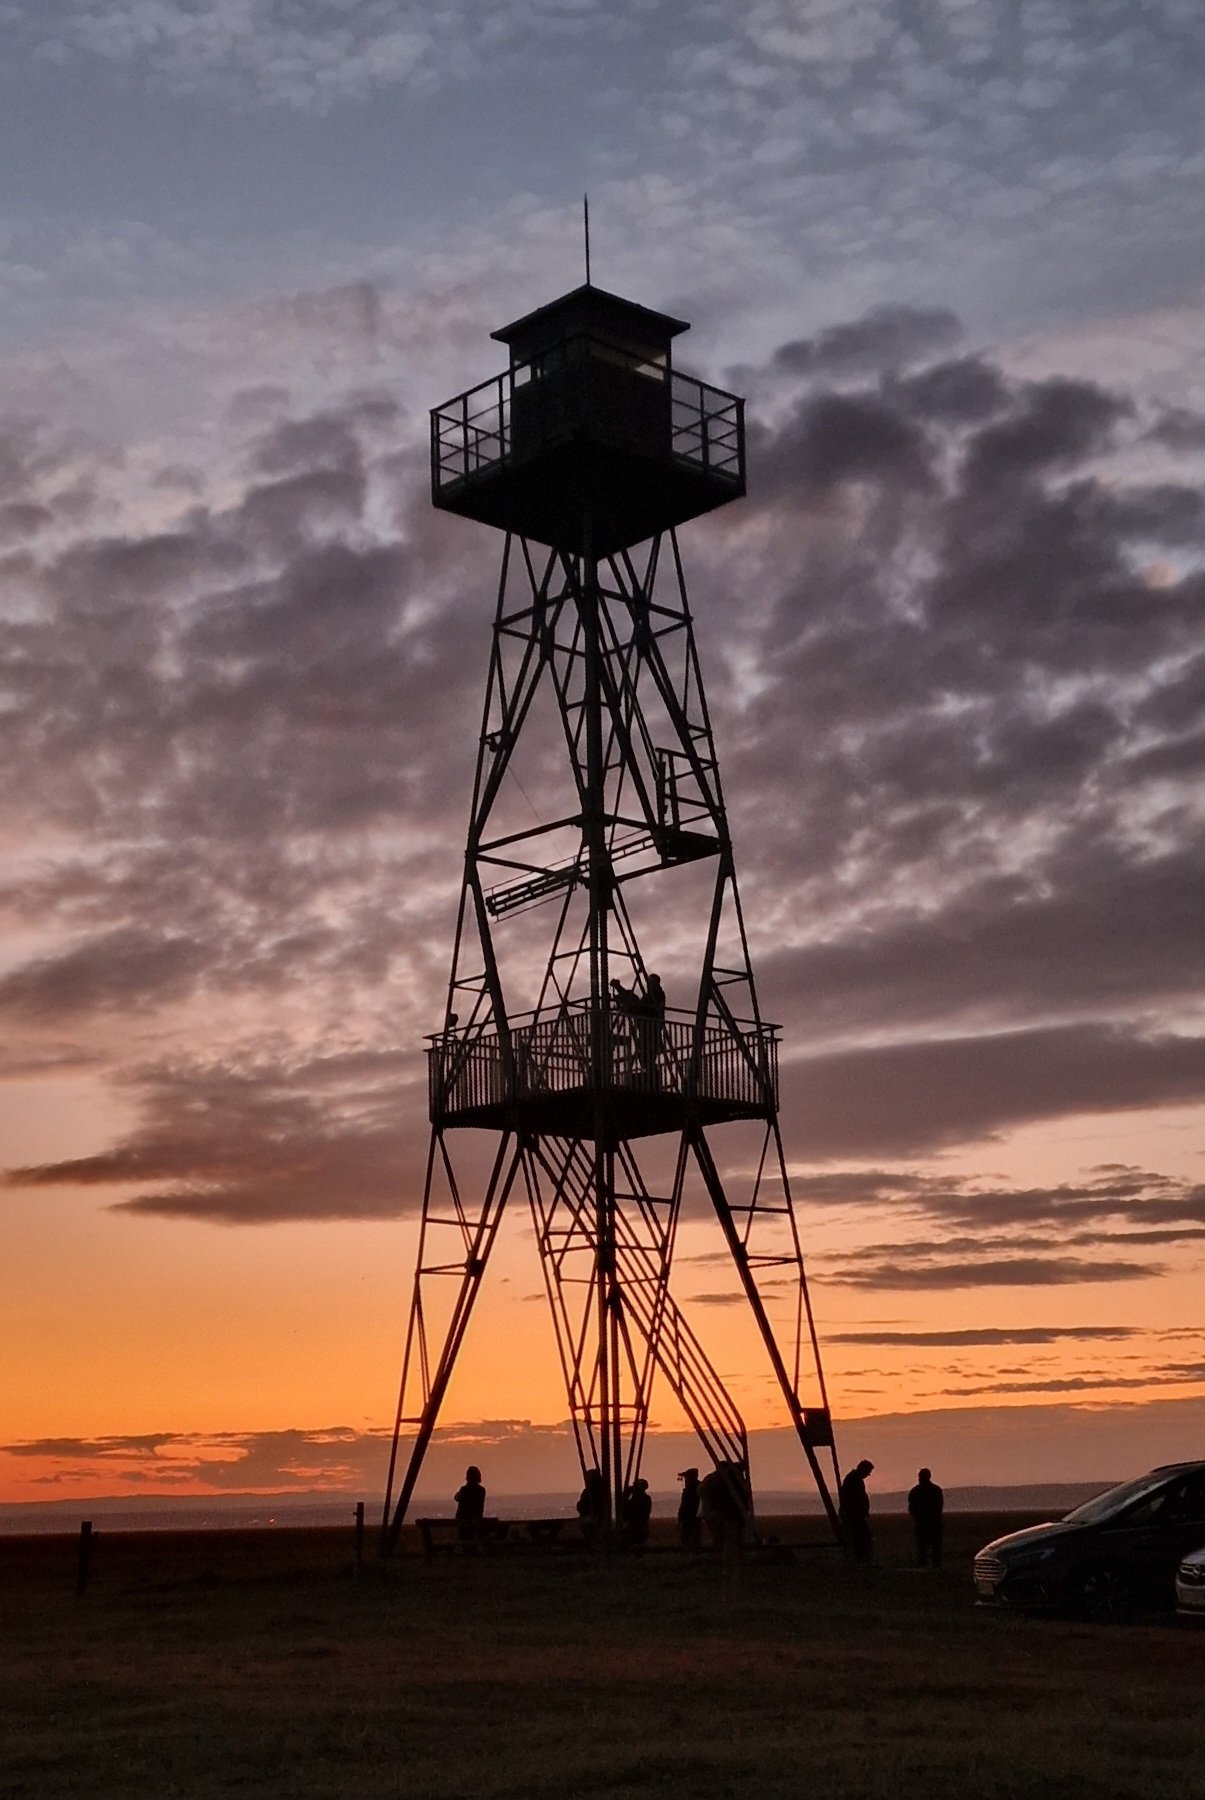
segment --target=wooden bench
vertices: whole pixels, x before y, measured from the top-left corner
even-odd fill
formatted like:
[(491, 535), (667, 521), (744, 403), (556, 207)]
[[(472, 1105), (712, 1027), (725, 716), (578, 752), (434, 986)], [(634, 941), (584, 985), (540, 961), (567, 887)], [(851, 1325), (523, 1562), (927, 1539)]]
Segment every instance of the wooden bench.
[(452, 1517), (419, 1518), (415, 1522), (420, 1534), (424, 1557), (429, 1560), (438, 1555), (449, 1555), (458, 1551), (473, 1550), (495, 1543), (506, 1536), (507, 1526), (496, 1517), (484, 1517), (475, 1535), (469, 1538), (461, 1538), (459, 1523)]
[(564, 1517), (507, 1521), (491, 1516), (483, 1517), (476, 1535), (462, 1540), (457, 1520), (446, 1517), (421, 1518), (414, 1521), (420, 1535), (424, 1557), (430, 1561), (434, 1556), (483, 1550), (493, 1552), (505, 1547), (517, 1550), (532, 1548), (550, 1548), (556, 1545), (564, 1528), (576, 1522)]
[(523, 1547), (550, 1548), (557, 1544), (565, 1527), (576, 1522), (562, 1516), (556, 1518), (528, 1519), (513, 1522), (511, 1529), (512, 1541)]

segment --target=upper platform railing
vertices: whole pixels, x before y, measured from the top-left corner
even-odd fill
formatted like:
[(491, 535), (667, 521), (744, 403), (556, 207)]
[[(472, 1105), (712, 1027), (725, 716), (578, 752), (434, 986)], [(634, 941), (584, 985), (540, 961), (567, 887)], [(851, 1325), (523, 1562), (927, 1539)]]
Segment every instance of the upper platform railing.
[(597, 1021), (602, 1080), (595, 1080), (595, 1016), (588, 1000), (569, 1003), (548, 1016), (528, 1015), (511, 1023), (508, 1033), (474, 1027), (451, 1029), (431, 1039), (428, 1053), (430, 1112), (433, 1123), (492, 1123), (496, 1114), (603, 1096), (617, 1103), (629, 1096), (645, 1114), (654, 1100), (662, 1113), (693, 1102), (704, 1115), (768, 1117), (778, 1110), (778, 1027), (769, 1024), (709, 1017), (700, 1030), (694, 1013), (671, 1013), (659, 1018), (608, 1007)]
[[(570, 426), (589, 435), (595, 427), (612, 444), (623, 437), (622, 408), (617, 419), (614, 407), (616, 381), (624, 382), (633, 396), (659, 387), (667, 391), (662, 404), (667, 426), (663, 442), (658, 435), (654, 451), (691, 470), (736, 485), (743, 483), (744, 455), (743, 401), (664, 365), (648, 364), (628, 368), (617, 362), (614, 349), (603, 340), (584, 335), (569, 340), (555, 366), (519, 364), (432, 410), (432, 482), (436, 499), (469, 482), (534, 458), (563, 439)], [(544, 394), (578, 401), (577, 405), (530, 406), (523, 397)], [(602, 396), (595, 412), (589, 388), (592, 377), (599, 387), (605, 381), (611, 391)], [(641, 417), (639, 450), (646, 455), (654, 448)], [(516, 405), (525, 412), (519, 443), (514, 429)]]

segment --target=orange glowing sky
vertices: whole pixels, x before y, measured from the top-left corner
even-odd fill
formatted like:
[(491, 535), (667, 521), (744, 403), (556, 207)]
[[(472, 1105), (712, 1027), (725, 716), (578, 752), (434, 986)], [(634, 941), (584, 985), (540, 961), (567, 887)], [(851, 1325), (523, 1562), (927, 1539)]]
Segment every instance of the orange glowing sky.
[[(65, 4), (0, 16), (0, 147), (11, 175), (0, 264), (0, 552), (1, 920), (0, 1502), (137, 1493), (379, 1493), (395, 1399), (426, 1131), (422, 1038), (440, 1024), (499, 545), (428, 506), (426, 409), (497, 370), (490, 331), (579, 281), (578, 195), (590, 187), (596, 281), (692, 321), (680, 364), (749, 398), (750, 497), (682, 534), (764, 1014), (783, 1023), (783, 1122), (843, 1455), (871, 1454), (888, 1486), (930, 1459), (946, 1483), (1120, 1476), (1157, 1458), (1202, 1452), (1205, 1389), (1200, 1293), (1205, 1221), (1205, 351), (1197, 83), (1205, 42), (1174, 0), (1139, 8), (1123, 30), (1086, 7), (998, 12), (870, 0), (852, 24), (802, 6), (495, 5), (485, 18), (451, 0), (386, 33), (374, 8), (253, 8), (239, 34), (188, 29), (197, 8), (164, 0), (160, 30), (129, 30), (131, 8)], [(498, 1491), (572, 1488), (576, 1479), (530, 1233), (517, 1210), (503, 1237), (449, 1402), (432, 1491), (473, 1446)], [(766, 1372), (701, 1219), (687, 1222), (675, 1287), (762, 1440), (765, 1480), (796, 1481)], [(652, 1467), (673, 1474), (678, 1419), (663, 1405)]]

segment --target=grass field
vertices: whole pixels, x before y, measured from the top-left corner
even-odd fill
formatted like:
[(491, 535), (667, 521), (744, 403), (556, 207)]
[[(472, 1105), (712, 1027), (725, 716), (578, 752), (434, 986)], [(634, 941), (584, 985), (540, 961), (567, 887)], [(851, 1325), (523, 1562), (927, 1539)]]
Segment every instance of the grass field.
[(967, 1515), (948, 1521), (947, 1567), (939, 1573), (909, 1568), (906, 1520), (877, 1522), (878, 1567), (853, 1568), (822, 1546), (783, 1560), (748, 1558), (730, 1592), (711, 1557), (594, 1558), (578, 1552), (424, 1562), (412, 1553), (351, 1579), (351, 1534), (323, 1531), (100, 1536), (88, 1593), (74, 1594), (75, 1544), (65, 1539), (0, 1539), (0, 1591), (5, 1643), (0, 1701), (0, 1791), (10, 1800), (251, 1794), (290, 1800), (553, 1800), (578, 1794), (596, 1800), (836, 1800), (836, 1796), (936, 1800), (1192, 1800), (1205, 1794), (1205, 1636), (1168, 1621), (1110, 1628), (986, 1615), (970, 1603), (969, 1556), (987, 1538), (1024, 1521)]

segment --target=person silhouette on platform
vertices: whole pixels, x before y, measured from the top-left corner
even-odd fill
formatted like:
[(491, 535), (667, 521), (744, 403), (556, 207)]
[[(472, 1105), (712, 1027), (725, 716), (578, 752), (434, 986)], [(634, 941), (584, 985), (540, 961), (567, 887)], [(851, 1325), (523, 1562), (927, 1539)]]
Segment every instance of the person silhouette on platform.
[(680, 1472), (678, 1479), (684, 1484), (677, 1514), (679, 1537), (682, 1548), (689, 1551), (698, 1551), (701, 1546), (700, 1502), (701, 1498), (699, 1472), (697, 1467)]
[(864, 1458), (842, 1480), (839, 1491), (839, 1511), (851, 1552), (858, 1562), (869, 1562), (872, 1558), (873, 1546), (870, 1522), (870, 1504), (865, 1478), (874, 1471), (874, 1463)]
[(913, 1523), (918, 1566), (924, 1567), (930, 1560), (934, 1568), (941, 1568), (944, 1497), (942, 1488), (935, 1483), (928, 1468), (920, 1468), (917, 1483), (910, 1491), (907, 1503), (908, 1511)]
[(666, 996), (658, 974), (648, 973), (638, 1026), (641, 1058), (650, 1087), (655, 1090), (659, 1085), (659, 1062), (664, 1044), (665, 1030)]
[(659, 976), (649, 973), (645, 979), (645, 990), (643, 994), (626, 987), (617, 979), (610, 981), (613, 1003), (629, 1022), (634, 1056), (634, 1071), (639, 1086), (653, 1091), (658, 1087), (658, 1062), (664, 1037), (666, 998)]
[(466, 1469), (465, 1482), (454, 1497), (456, 1510), (455, 1515), (458, 1541), (465, 1544), (476, 1544), (482, 1535), (486, 1494), (479, 1467), (472, 1465)]

